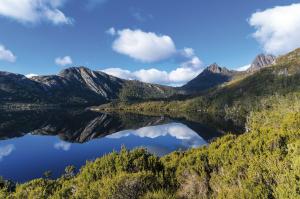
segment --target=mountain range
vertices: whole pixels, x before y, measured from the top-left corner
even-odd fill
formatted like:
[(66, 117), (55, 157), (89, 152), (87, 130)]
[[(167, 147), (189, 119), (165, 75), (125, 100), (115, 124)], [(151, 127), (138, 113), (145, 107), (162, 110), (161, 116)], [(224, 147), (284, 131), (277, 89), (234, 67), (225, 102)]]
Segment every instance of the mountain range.
[(28, 78), (23, 75), (4, 72), (0, 72), (0, 100), (1, 104), (22, 103), (58, 104), (65, 105), (76, 105), (80, 106), (89, 105), (97, 105), (109, 102), (118, 99), (127, 100), (132, 99), (132, 100), (156, 98), (164, 98), (169, 97), (177, 92), (174, 88), (153, 84), (149, 84), (137, 81), (130, 81), (111, 76), (99, 71), (93, 71), (85, 67), (73, 67), (62, 70), (58, 75), (38, 76)]
[(272, 55), (264, 54), (259, 54), (259, 55), (255, 57), (249, 68), (245, 71), (240, 71), (230, 70), (225, 67), (222, 67), (215, 63), (209, 66), (201, 73), (195, 78), (190, 81), (185, 85), (181, 88), (189, 92), (200, 92), (212, 88), (230, 81), (236, 78), (244, 77), (247, 75), (251, 74), (275, 63), (276, 57)]
[[(94, 108), (94, 110), (116, 111), (139, 112), (143, 112), (147, 114), (162, 114), (171, 116), (178, 115), (181, 117), (197, 121), (202, 118), (220, 118), (240, 128), (244, 131), (247, 119), (254, 110), (266, 110), (279, 96), (288, 96), (292, 99), (300, 92), (300, 48), (285, 55), (277, 57), (270, 65), (259, 65), (261, 58), (255, 59), (252, 65), (252, 68), (241, 72), (235, 71), (231, 71), (225, 68), (220, 67), (214, 64), (206, 69), (197, 77), (186, 85), (178, 89), (183, 89), (187, 95), (180, 98), (173, 97), (166, 100), (155, 100), (128, 104), (118, 103), (110, 103)], [(205, 82), (204, 80), (215, 83), (203, 88), (201, 83)], [(260, 63), (267, 63), (263, 61)], [(258, 67), (253, 71), (252, 69)]]
[(172, 96), (189, 94), (194, 93), (199, 93), (216, 87), (241, 76), (246, 76), (265, 67), (270, 65), (275, 62), (275, 57), (271, 55), (266, 55), (260, 54), (255, 59), (248, 70), (241, 72), (227, 69), (226, 67), (221, 67), (215, 63), (209, 66), (195, 78), (182, 87), (173, 87), (147, 83), (134, 80), (125, 80), (104, 73), (99, 71), (93, 71), (85, 67), (73, 67), (62, 70), (59, 74), (55, 75), (41, 76), (36, 76), (28, 78), (23, 75), (6, 72), (0, 72), (0, 103), (3, 105), (20, 103), (43, 104), (53, 104), (67, 106), (80, 106), (99, 105), (114, 101), (138, 101), (170, 98)]

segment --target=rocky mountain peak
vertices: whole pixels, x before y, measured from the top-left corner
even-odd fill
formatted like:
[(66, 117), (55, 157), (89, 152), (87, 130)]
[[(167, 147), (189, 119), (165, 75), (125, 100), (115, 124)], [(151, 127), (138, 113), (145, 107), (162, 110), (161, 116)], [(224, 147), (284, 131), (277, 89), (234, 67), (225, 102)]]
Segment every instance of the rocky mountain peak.
[(58, 76), (64, 77), (68, 77), (76, 75), (88, 74), (92, 74), (93, 72), (89, 69), (83, 66), (78, 66), (80, 67), (71, 67), (63, 70), (59, 72)]
[(220, 73), (222, 69), (218, 64), (215, 63), (211, 64), (211, 65), (207, 67), (207, 70), (214, 73)]
[(206, 68), (203, 72), (205, 73), (207, 72), (211, 73), (215, 73), (219, 74), (226, 73), (226, 74), (230, 72), (227, 68), (219, 66), (218, 64), (214, 63), (212, 64)]
[(181, 88), (188, 90), (190, 92), (198, 91), (197, 92), (206, 90), (214, 87), (224, 83), (230, 81), (236, 72), (228, 69), (224, 67), (222, 67), (215, 63), (214, 63), (209, 66), (201, 73), (195, 78), (190, 81), (185, 85)]
[(253, 72), (259, 70), (272, 64), (275, 62), (276, 58), (275, 56), (267, 54), (259, 54), (253, 61), (250, 67), (247, 71), (248, 72)]

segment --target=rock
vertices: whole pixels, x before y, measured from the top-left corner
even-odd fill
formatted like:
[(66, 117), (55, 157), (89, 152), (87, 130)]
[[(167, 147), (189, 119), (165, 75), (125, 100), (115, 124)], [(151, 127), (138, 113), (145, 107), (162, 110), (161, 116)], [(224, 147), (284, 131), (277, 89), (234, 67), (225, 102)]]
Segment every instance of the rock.
[(259, 54), (253, 61), (249, 69), (247, 69), (247, 72), (254, 72), (271, 65), (274, 63), (275, 63), (276, 57), (272, 55)]

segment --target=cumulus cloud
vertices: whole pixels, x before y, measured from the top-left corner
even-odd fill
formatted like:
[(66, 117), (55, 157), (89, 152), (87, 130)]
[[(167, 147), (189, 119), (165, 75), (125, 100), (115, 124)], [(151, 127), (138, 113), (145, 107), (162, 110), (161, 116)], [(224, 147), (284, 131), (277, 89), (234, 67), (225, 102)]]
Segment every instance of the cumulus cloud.
[(137, 79), (131, 71), (119, 68), (106, 68), (108, 69), (101, 70), (101, 71), (110, 75), (124, 79), (132, 80)]
[(55, 63), (60, 66), (65, 66), (69, 65), (73, 63), (72, 58), (70, 56), (67, 56), (63, 57), (59, 57), (55, 59)]
[(169, 72), (162, 70), (160, 70), (155, 68), (136, 70), (138, 71), (132, 71), (126, 70), (119, 68), (108, 68), (101, 71), (104, 72), (110, 75), (124, 79), (133, 80), (138, 80), (144, 82), (151, 83), (155, 83), (176, 86), (180, 86), (184, 84), (194, 78), (203, 71), (202, 62), (196, 57), (193, 61), (189, 61), (189, 63), (184, 63), (179, 67), (174, 70), (172, 70)]
[(187, 61), (182, 63), (181, 67), (178, 68), (170, 72), (169, 76), (170, 82), (177, 83), (175, 84), (180, 84), (185, 83), (191, 80), (197, 76), (198, 74), (202, 72), (203, 68), (203, 64), (201, 60), (197, 57), (195, 56), (190, 59), (192, 60)]
[(156, 68), (144, 69), (133, 71), (126, 70), (119, 68), (108, 68), (101, 71), (106, 73), (124, 79), (134, 79), (150, 83), (155, 83), (179, 86), (196, 77), (203, 69), (203, 64), (199, 57), (195, 55), (194, 49), (190, 48), (186, 48), (179, 50), (177, 50), (173, 41), (172, 38), (166, 35), (161, 35), (151, 32), (144, 32), (138, 29), (136, 30), (127, 29), (121, 30), (116, 30), (113, 27), (106, 31), (109, 34), (117, 37), (113, 43), (113, 49), (117, 52), (121, 53), (140, 61), (145, 62), (154, 62), (161, 61), (166, 59), (173, 60), (178, 64), (178, 68), (170, 71), (161, 70)]
[(39, 75), (31, 73), (24, 76), (28, 77), (26, 78), (31, 78)]
[(177, 52), (175, 56), (176, 56), (177, 61), (181, 61), (178, 68), (175, 69), (168, 72), (164, 70), (160, 70), (155, 68), (146, 69), (142, 69), (134, 71), (125, 70), (120, 68), (108, 68), (101, 71), (111, 75), (121, 78), (131, 80), (138, 80), (149, 83), (156, 83), (169, 85), (176, 86), (180, 86), (194, 78), (200, 73), (202, 72), (203, 68), (203, 64), (201, 60), (196, 56), (192, 48), (185, 48)]
[(108, 34), (114, 36), (116, 33), (116, 31), (114, 27), (109, 28), (106, 32)]
[(58, 150), (69, 151), (71, 147), (71, 144), (70, 143), (66, 143), (66, 142), (61, 141), (59, 142), (58, 142), (54, 144), (54, 148)]
[(59, 9), (63, 4), (65, 0), (0, 0), (0, 15), (16, 20), (22, 23), (37, 23), (41, 21), (48, 21), (56, 25), (61, 24), (72, 24), (72, 19), (68, 17)]
[(134, 30), (128, 29), (124, 29), (116, 32), (117, 37), (113, 44), (113, 50), (121, 54), (123, 54), (140, 61), (145, 62), (153, 62), (160, 61), (166, 59), (170, 57), (176, 53), (176, 49), (175, 45), (173, 41), (170, 36), (164, 35), (159, 35), (155, 33), (151, 32), (144, 32), (138, 29)]
[(16, 60), (16, 56), (9, 50), (4, 47), (6, 46), (0, 45), (0, 60), (11, 62), (15, 62)]
[(286, 53), (296, 48), (300, 47), (300, 3), (283, 6), (279, 6), (261, 11), (256, 12), (250, 17), (249, 24), (254, 27), (256, 31), (253, 35), (263, 47), (266, 52), (277, 55)]
[(245, 71), (251, 67), (251, 64), (247, 64), (249, 65), (242, 66), (237, 68), (236, 70), (239, 71)]
[(167, 83), (169, 81), (168, 77), (168, 73), (165, 71), (163, 71), (153, 68), (149, 69), (143, 69), (133, 72), (133, 75), (138, 79), (144, 82), (153, 83)]
[(183, 57), (189, 58), (194, 56), (195, 54), (194, 49), (192, 48), (184, 48), (183, 50), (179, 51), (179, 54)]
[(11, 144), (1, 147), (0, 148), (0, 161), (5, 157), (10, 155), (15, 149), (15, 146)]

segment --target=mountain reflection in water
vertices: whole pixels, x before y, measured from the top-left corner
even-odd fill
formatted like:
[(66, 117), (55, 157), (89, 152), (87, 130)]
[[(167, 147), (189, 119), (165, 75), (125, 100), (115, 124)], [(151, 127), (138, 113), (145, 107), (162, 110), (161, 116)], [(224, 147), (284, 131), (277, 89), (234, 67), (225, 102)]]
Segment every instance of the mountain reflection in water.
[(221, 135), (218, 131), (205, 127), (204, 125), (186, 121), (179, 121), (165, 117), (144, 116), (133, 114), (118, 114), (96, 113), (87, 111), (73, 110), (63, 110), (58, 111), (35, 111), (0, 113), (0, 176), (20, 182), (40, 177), (47, 170), (53, 171), (53, 177), (59, 177), (63, 172), (65, 167), (69, 165), (74, 165), (78, 168), (85, 164), (86, 160), (91, 160), (113, 151), (119, 151), (123, 145), (130, 149), (138, 147), (143, 147), (148, 149), (148, 151), (160, 156), (164, 155), (176, 150), (182, 150), (207, 144), (213, 138)]

